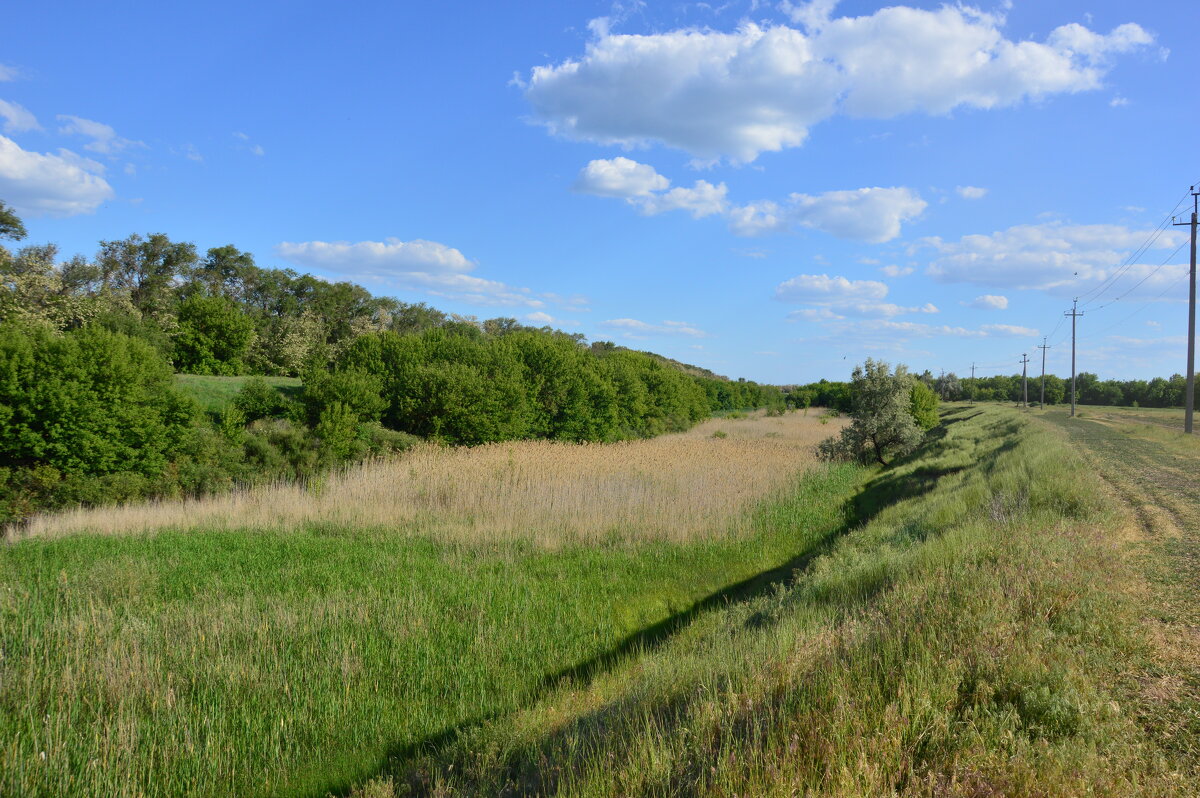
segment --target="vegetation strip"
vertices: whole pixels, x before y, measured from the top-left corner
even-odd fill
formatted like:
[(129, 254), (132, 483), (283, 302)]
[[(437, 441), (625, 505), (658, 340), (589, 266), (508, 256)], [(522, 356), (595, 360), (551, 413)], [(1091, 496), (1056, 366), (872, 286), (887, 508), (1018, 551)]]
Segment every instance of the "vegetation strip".
[(1090, 466), (1054, 431), (1002, 407), (953, 407), (921, 449), (875, 476), (856, 501), (862, 524), (839, 539), (792, 584), (704, 614), (665, 646), (646, 652), (588, 684), (567, 687), (516, 713), (464, 731), (438, 751), (413, 759), (398, 758), (356, 794), (611, 796), (616, 795), (1195, 795), (1200, 778), (1165, 755), (1164, 740), (1144, 724), (1124, 687), (1128, 673), (1152, 663), (1153, 655), (1139, 625), (1138, 577), (1120, 532), (1125, 517), (1106, 495)]
[[(846, 501), (861, 483), (861, 468), (844, 465), (812, 469), (786, 496), (756, 510), (735, 534), (708, 534), (674, 542), (629, 532), (601, 542), (552, 548), (518, 540), (449, 543), (385, 529), (320, 524), (287, 531), (239, 530), (25, 540), (0, 550), (0, 645), (4, 653), (0, 686), (1, 792), (19, 794), (172, 795), (312, 795), (363, 780), (396, 750), (419, 750), (448, 730), (508, 714), (558, 685), (582, 682), (631, 650), (652, 646), (699, 602), (719, 603), (726, 589), (784, 566), (844, 529)], [(729, 437), (708, 440), (717, 459), (747, 420), (719, 421)], [(825, 429), (815, 416), (794, 414), (786, 420)]]

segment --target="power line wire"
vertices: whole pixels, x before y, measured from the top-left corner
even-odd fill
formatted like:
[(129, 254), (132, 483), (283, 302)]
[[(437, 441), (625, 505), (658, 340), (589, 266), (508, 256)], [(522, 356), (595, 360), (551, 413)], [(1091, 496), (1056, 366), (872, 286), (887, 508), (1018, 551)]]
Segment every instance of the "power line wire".
[(1134, 265), (1135, 261), (1143, 255), (1162, 235), (1170, 225), (1180, 207), (1191, 193), (1185, 192), (1171, 210), (1150, 235), (1147, 240), (1126, 258), (1113, 274), (1091, 289), (1076, 297), (1081, 300), (1095, 293), (1094, 297), (1083, 305), (1084, 308), (1100, 299), (1105, 291), (1112, 287), (1118, 279)]

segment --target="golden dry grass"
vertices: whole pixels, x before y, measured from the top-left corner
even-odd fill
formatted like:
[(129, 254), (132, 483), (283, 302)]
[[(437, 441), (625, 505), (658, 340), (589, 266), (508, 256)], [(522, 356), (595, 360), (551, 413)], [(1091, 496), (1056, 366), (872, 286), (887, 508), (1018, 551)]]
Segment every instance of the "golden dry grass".
[(295, 529), (312, 523), (388, 530), (464, 543), (525, 539), (547, 546), (609, 538), (691, 540), (715, 534), (737, 533), (751, 506), (774, 497), (816, 462), (814, 444), (838, 431), (843, 421), (824, 420), (816, 410), (777, 417), (758, 415), (737, 419), (711, 419), (687, 432), (646, 440), (606, 444), (573, 444), (543, 441), (506, 442), (470, 448), (419, 447), (393, 460), (363, 464), (313, 485), (276, 485), (221, 496), (78, 510), (33, 518), (25, 527), (8, 532), (9, 537), (149, 533), (160, 530)]

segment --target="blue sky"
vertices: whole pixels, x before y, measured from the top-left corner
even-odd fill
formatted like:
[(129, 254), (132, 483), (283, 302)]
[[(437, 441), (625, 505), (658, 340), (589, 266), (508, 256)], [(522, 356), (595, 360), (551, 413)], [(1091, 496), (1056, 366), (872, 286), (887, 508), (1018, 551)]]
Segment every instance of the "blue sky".
[(1069, 371), (1069, 323), (1059, 323), (1073, 296), (1081, 296), (1079, 368), (1118, 378), (1183, 372), (1186, 328), (1186, 228), (1160, 227), (1199, 176), (1194, 37), (1200, 18), (1195, 0), (995, 3), (975, 6), (919, 2), (890, 7), (860, 0), (801, 2), (243, 3), (17, 2), (5, 5), (7, 35), (0, 49), (0, 196), (24, 216), (32, 242), (57, 241), (65, 255), (95, 253), (97, 241), (159, 231), (204, 249), (231, 243), (254, 253), (258, 263), (360, 282), (372, 291), (480, 317), (511, 316), (663, 353), (726, 374), (777, 383), (843, 377), (868, 355), (935, 371), (1010, 373), (1050, 335), (1049, 370)]

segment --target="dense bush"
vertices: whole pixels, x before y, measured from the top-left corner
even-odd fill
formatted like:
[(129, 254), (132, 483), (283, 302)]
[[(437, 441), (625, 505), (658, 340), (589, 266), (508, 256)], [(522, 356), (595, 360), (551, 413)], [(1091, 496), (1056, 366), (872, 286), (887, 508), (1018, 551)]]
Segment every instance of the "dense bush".
[(784, 407), (779, 390), (749, 382), (733, 382), (690, 375), (652, 355), (614, 347), (585, 347), (576, 337), (550, 331), (499, 327), (491, 334), (460, 324), (443, 326), (408, 335), (386, 332), (361, 335), (337, 358), (331, 371), (318, 370), (306, 376), (304, 401), (310, 421), (335, 429), (333, 406), (342, 405), (358, 422), (378, 419), (390, 429), (461, 445), (524, 438), (603, 441), (649, 436), (686, 429), (715, 411), (755, 407)]
[(939, 402), (938, 394), (924, 382), (920, 380), (914, 380), (910, 390), (910, 398), (909, 412), (919, 427), (925, 430), (931, 429), (939, 423), (939, 419), (937, 410)]

